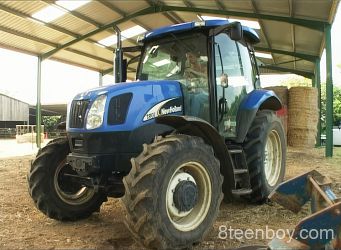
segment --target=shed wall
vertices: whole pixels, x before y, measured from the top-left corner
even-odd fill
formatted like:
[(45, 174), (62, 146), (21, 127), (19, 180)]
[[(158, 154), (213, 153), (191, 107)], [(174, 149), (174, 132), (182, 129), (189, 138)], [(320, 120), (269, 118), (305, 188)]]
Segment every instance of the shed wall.
[(0, 121), (15, 121), (28, 122), (29, 118), (29, 104), (25, 103), (13, 98), (3, 95), (0, 94)]

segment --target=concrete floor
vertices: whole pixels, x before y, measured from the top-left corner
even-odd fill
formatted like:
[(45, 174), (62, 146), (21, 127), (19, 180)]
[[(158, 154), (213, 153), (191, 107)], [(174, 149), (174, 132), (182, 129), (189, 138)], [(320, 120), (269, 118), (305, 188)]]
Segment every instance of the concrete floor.
[[(5, 158), (18, 156), (22, 156), (35, 154), (39, 150), (38, 149), (34, 143), (17, 143), (16, 139), (1, 139), (0, 142), (0, 158)], [(42, 144), (42, 147), (46, 145), (50, 140), (46, 138)]]

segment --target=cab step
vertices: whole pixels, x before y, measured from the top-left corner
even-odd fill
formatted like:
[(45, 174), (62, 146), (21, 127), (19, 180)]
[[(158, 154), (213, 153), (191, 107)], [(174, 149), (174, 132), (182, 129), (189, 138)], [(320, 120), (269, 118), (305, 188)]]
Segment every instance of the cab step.
[(234, 188), (231, 193), (235, 196), (240, 196), (247, 195), (252, 193), (252, 189), (251, 188), (249, 172), (244, 151), (241, 145), (236, 145), (231, 144), (227, 145), (233, 165), (234, 180), (235, 180)]
[(248, 170), (249, 169), (234, 169), (234, 174), (237, 175), (249, 173)]
[(237, 189), (231, 190), (232, 194), (237, 196), (241, 196), (248, 195), (252, 193), (252, 189), (243, 188), (241, 189)]
[(229, 150), (230, 154), (240, 154), (244, 151), (241, 149), (233, 149)]

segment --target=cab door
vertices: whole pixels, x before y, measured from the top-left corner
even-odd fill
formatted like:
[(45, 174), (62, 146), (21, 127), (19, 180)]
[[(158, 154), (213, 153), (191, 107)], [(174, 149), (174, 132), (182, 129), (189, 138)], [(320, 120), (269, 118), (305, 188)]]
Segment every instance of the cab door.
[(244, 97), (254, 89), (254, 76), (248, 48), (240, 42), (232, 41), (227, 33), (220, 33), (214, 37), (215, 84), (217, 100), (217, 105), (218, 121), (217, 121), (219, 133), (226, 138), (232, 138), (236, 137), (236, 118), (239, 107)]

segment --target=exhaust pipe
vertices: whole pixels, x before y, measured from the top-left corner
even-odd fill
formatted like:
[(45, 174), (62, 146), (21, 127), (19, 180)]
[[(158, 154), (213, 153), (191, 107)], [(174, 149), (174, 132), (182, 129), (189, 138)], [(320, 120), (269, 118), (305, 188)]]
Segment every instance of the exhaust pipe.
[(115, 51), (114, 68), (115, 83), (118, 83), (123, 82), (123, 54), (122, 47), (121, 34), (121, 30), (117, 27), (119, 26), (114, 25), (113, 28), (115, 30), (117, 37), (117, 46)]

